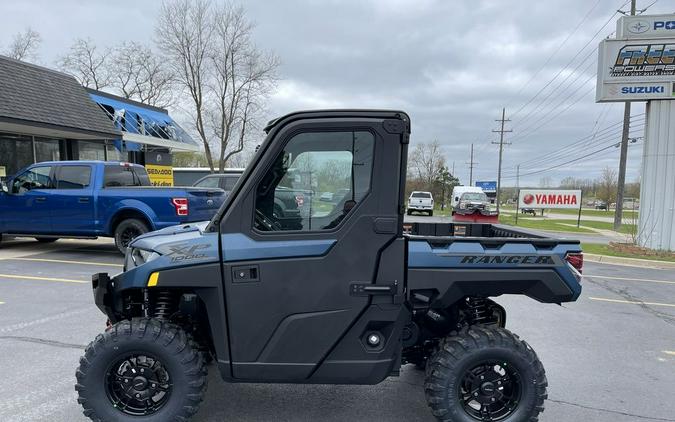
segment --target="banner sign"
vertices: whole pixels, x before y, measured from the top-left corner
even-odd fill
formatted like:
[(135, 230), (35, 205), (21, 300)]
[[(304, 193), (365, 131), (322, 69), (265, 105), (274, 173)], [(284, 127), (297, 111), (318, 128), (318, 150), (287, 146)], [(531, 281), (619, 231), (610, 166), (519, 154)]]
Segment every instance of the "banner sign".
[(172, 161), (172, 157), (170, 153), (162, 152), (146, 152), (146, 162), (145, 167), (151, 182), (153, 186), (169, 187), (174, 185)]
[(623, 16), (617, 22), (617, 39), (630, 39), (653, 38), (675, 38), (675, 15), (671, 14), (663, 15), (651, 15)]
[(495, 181), (475, 181), (475, 186), (480, 188), (486, 193), (492, 193), (496, 192), (497, 188), (497, 182)]
[(581, 190), (561, 190), (539, 189), (523, 189), (519, 191), (518, 206), (521, 209), (580, 209), (581, 205)]
[(643, 101), (659, 99), (675, 99), (675, 15), (657, 15), (653, 16), (625, 16), (618, 21), (618, 35), (616, 39), (606, 39), (600, 42), (597, 77), (596, 102), (625, 101)]

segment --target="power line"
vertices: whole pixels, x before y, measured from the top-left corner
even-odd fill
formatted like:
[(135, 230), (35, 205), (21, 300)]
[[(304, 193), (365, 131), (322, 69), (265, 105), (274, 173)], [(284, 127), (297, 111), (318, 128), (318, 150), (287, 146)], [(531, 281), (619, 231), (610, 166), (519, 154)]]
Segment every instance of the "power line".
[[(588, 41), (572, 58), (565, 66), (556, 73), (554, 77), (550, 80), (529, 100), (514, 113), (510, 116), (513, 118), (517, 115), (535, 99), (554, 81), (573, 63), (576, 59), (591, 43), (597, 36), (613, 19), (618, 13), (618, 11), (615, 11), (600, 28)], [(628, 0), (619, 7), (621, 8), (630, 2), (630, 0)]]
[[(544, 63), (530, 78), (526, 83), (521, 86), (521, 87), (515, 95), (516, 98), (523, 91), (525, 87), (529, 85), (544, 68), (549, 64), (552, 59), (575, 33), (588, 18), (592, 12), (598, 5), (603, 0), (598, 0), (587, 12), (582, 19), (558, 46), (554, 51), (547, 59)], [(507, 107), (512, 104), (510, 102)]]
[[(564, 162), (547, 168), (519, 174), (520, 177), (524, 176), (544, 173), (561, 167), (572, 163), (581, 161), (590, 158), (599, 153), (607, 150), (611, 148), (616, 148), (621, 142), (612, 142), (611, 144), (580, 157), (573, 159)], [(505, 176), (504, 178), (508, 179), (512, 179), (517, 176)]]
[[(597, 52), (597, 46), (587, 57), (586, 59), (581, 61), (564, 79), (543, 98), (540, 101), (537, 106), (532, 108), (516, 125), (516, 128), (523, 125), (536, 111), (541, 111), (544, 104), (553, 94), (569, 80), (571, 76), (576, 74), (576, 76), (567, 87), (563, 88), (563, 91), (572, 87), (579, 79), (582, 75), (592, 67), (597, 66), (596, 63), (594, 53)], [(588, 64), (581, 72), (577, 73), (577, 71), (589, 58), (591, 59)], [(594, 73), (592, 77), (593, 78), (597, 75)]]

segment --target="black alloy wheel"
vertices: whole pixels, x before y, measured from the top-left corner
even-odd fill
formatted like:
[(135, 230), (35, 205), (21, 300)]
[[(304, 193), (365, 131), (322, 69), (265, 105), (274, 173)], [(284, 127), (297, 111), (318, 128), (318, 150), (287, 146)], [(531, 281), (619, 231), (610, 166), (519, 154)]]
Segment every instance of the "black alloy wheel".
[(119, 251), (124, 255), (128, 246), (137, 237), (148, 232), (149, 230), (148, 226), (141, 220), (133, 218), (129, 218), (122, 221), (115, 227), (114, 234), (115, 243)]
[(520, 402), (522, 391), (520, 374), (514, 367), (505, 362), (488, 361), (477, 365), (464, 372), (458, 391), (459, 399), (462, 403), (465, 412), (477, 420), (482, 421), (500, 421), (511, 415)]
[(168, 400), (172, 390), (172, 379), (169, 373), (160, 360), (153, 356), (146, 354), (130, 354), (110, 365), (105, 377), (106, 395), (115, 408), (126, 414), (133, 416), (144, 416), (153, 414), (163, 407)]

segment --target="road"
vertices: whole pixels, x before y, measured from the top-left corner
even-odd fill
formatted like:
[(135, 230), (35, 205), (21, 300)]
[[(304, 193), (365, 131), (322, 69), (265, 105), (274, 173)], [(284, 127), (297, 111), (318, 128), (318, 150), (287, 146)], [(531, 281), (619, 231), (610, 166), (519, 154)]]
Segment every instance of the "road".
[[(508, 327), (530, 343), (546, 366), (549, 385), (549, 397), (541, 422), (582, 421), (606, 422), (675, 421), (675, 403), (672, 399), (672, 388), (675, 377), (675, 274), (671, 271), (655, 270), (587, 263), (585, 269), (584, 291), (580, 301), (560, 306), (541, 304), (523, 297), (504, 297), (497, 299), (508, 311)], [(0, 421), (87, 422), (76, 401), (74, 372), (85, 345), (104, 328), (105, 318), (93, 304), (89, 282), (90, 274), (101, 271), (115, 273), (121, 269), (121, 258), (110, 241), (61, 241), (47, 246), (30, 240), (8, 241), (0, 250), (0, 398)], [(434, 421), (424, 401), (422, 373), (406, 365), (399, 378), (390, 378), (376, 386), (333, 386), (226, 384), (211, 371), (208, 395), (194, 420), (198, 422), (245, 421)]]

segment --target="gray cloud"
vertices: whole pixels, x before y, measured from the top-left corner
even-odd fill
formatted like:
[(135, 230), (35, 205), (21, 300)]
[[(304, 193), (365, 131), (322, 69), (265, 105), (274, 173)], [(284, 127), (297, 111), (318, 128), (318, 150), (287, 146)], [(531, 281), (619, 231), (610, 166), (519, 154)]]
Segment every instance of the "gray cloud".
[[(595, 3), (583, 0), (517, 1), (506, 4), (499, 1), (381, 0), (341, 1), (331, 0), (287, 0), (283, 1), (251, 1), (244, 3), (249, 15), (257, 24), (256, 41), (261, 48), (274, 50), (282, 59), (280, 90), (269, 100), (269, 117), (297, 109), (351, 107), (401, 108), (410, 113), (413, 120), (413, 142), (440, 141), (449, 163), (455, 162), (458, 177), (468, 182), (469, 143), (476, 143), (478, 165), (475, 170), (476, 177), (486, 179), (496, 178), (497, 148), (488, 142), (497, 139), (494, 133), (502, 107), (507, 106), (507, 117), (520, 107), (573, 57), (624, 1), (601, 0), (582, 25), (531, 83), (520, 90)], [(4, 23), (0, 28), (0, 44), (5, 45), (14, 33), (29, 25), (41, 33), (44, 41), (42, 51), (43, 62), (48, 65), (77, 37), (90, 37), (100, 44), (112, 44), (125, 39), (152, 40), (157, 2), (123, 1), (103, 3), (71, 1), (4, 2), (0, 7)], [(596, 53), (592, 51), (602, 36), (610, 35), (615, 26), (612, 21), (574, 63), (587, 61), (589, 67), (570, 89), (561, 89), (540, 107), (524, 123), (521, 119), (529, 113), (530, 106), (515, 116), (511, 123), (513, 144), (505, 149), (504, 174), (513, 174), (517, 163), (558, 150), (564, 145), (591, 134), (600, 116), (604, 120), (602, 127), (621, 120), (622, 106), (596, 105), (593, 92), (582, 96), (595, 85), (592, 79), (569, 101), (580, 100), (554, 119), (543, 117), (544, 126), (529, 137), (523, 137), (522, 131), (544, 116), (563, 98), (595, 73)], [(542, 176), (551, 176), (556, 182), (567, 175), (595, 178), (604, 166), (617, 166), (619, 150), (613, 148), (593, 159), (541, 174), (524, 177), (523, 184), (536, 184)], [(640, 147), (630, 148), (628, 181), (637, 179), (640, 162)], [(654, 13), (670, 12), (658, 2), (650, 11)], [(643, 113), (644, 105), (635, 104), (633, 114)], [(514, 179), (506, 179), (505, 185), (516, 183)], [(557, 108), (556, 112), (567, 106), (568, 102)]]

